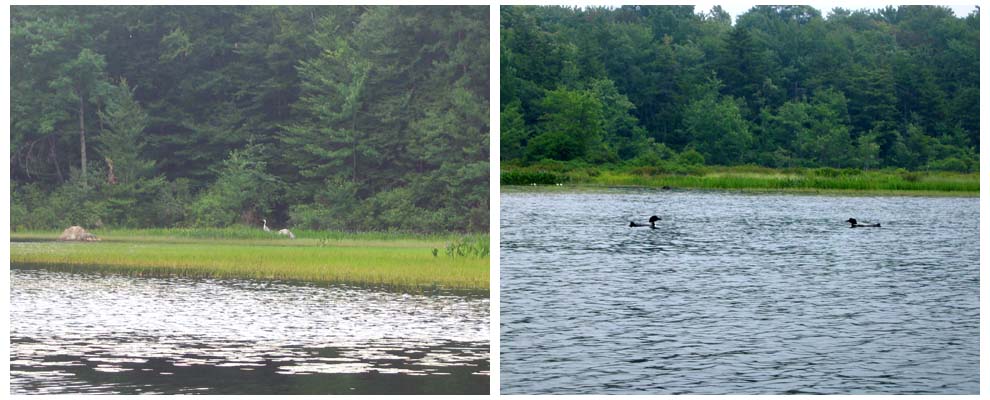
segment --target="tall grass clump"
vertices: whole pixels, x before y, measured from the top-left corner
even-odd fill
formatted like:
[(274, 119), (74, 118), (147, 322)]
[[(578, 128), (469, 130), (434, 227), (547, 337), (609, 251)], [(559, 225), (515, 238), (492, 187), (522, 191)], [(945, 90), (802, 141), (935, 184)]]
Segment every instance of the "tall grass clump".
[[(464, 257), (485, 258), (489, 256), (490, 252), (490, 243), (487, 235), (475, 235), (477, 236), (461, 237), (447, 243), (444, 249), (444, 254), (449, 257)], [(434, 247), (432, 255), (437, 256), (440, 252)]]

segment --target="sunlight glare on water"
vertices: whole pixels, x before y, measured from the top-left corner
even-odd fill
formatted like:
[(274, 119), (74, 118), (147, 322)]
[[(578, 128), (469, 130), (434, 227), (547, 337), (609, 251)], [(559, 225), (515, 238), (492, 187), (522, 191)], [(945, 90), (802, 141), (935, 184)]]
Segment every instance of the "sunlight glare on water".
[[(222, 280), (137, 278), (115, 275), (78, 274), (16, 269), (11, 271), (11, 393), (199, 393), (228, 394), (303, 393), (417, 393), (431, 377), (453, 382), (449, 388), (456, 393), (488, 393), (489, 321), (488, 298), (480, 296), (402, 294), (338, 286), (326, 287), (243, 280)], [(326, 378), (334, 373), (348, 378), (336, 381)], [(386, 376), (401, 376), (385, 383)]]

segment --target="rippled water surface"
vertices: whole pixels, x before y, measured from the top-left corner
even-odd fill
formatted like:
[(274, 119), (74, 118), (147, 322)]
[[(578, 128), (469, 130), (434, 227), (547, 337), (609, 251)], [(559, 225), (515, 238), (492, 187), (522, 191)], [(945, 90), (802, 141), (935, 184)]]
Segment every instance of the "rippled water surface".
[(489, 393), (489, 303), (486, 297), (409, 295), (343, 287), (322, 287), (253, 281), (138, 278), (13, 269), (10, 274), (11, 393), (187, 393), (234, 394)]
[[(867, 394), (896, 393), (979, 393), (979, 202), (978, 198), (844, 197), (618, 189), (591, 193), (509, 192), (501, 196), (501, 393), (506, 394), (572, 393), (741, 394), (819, 393)], [(662, 218), (657, 229), (627, 227), (631, 218), (643, 222), (654, 213)], [(849, 218), (882, 223), (883, 228), (850, 228), (842, 222)]]

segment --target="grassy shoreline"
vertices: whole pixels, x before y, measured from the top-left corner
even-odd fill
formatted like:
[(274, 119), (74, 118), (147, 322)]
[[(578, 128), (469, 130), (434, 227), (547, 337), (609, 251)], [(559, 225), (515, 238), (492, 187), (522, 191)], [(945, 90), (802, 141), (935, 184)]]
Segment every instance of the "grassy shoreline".
[(833, 169), (829, 168), (809, 169), (794, 168), (782, 170), (758, 167), (689, 167), (677, 172), (669, 172), (651, 168), (633, 168), (561, 167), (555, 168), (525, 167), (502, 168), (502, 186), (549, 185), (555, 186), (559, 184), (583, 187), (629, 187), (713, 189), (764, 192), (781, 192), (841, 194), (956, 196), (979, 196), (979, 175), (941, 172), (909, 172), (901, 170), (879, 170)]
[[(139, 276), (177, 276), (203, 278), (236, 278), (297, 281), (331, 284), (346, 284), (406, 291), (489, 291), (489, 257), (473, 255), (447, 256), (444, 250), (448, 244), (457, 242), (460, 237), (449, 235), (422, 236), (405, 234), (356, 234), (301, 231), (294, 240), (253, 229), (234, 229), (225, 230), (194, 229), (184, 230), (93, 230), (102, 241), (77, 243), (55, 241), (60, 232), (52, 231), (11, 232), (10, 259), (12, 268), (42, 268), (61, 271), (111, 273)], [(487, 243), (488, 235), (477, 235), (465, 239), (469, 243)], [(435, 257), (432, 249), (439, 249)]]

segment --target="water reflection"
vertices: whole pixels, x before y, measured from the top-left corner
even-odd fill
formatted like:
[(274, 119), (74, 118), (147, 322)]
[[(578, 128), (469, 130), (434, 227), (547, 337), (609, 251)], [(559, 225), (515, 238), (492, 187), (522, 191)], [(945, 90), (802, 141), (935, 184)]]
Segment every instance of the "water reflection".
[(488, 299), (449, 295), (427, 296), (379, 292), (347, 287), (317, 287), (253, 281), (136, 278), (14, 269), (11, 273), (11, 389), (13, 393), (187, 393), (233, 394), (292, 393), (488, 393)]
[[(594, 193), (503, 193), (501, 203), (501, 378), (503, 394), (572, 393), (740, 394), (827, 393), (977, 393), (979, 381), (979, 221), (978, 198), (855, 197), (755, 194), (703, 191), (614, 190)], [(627, 222), (655, 214), (664, 218), (657, 230), (629, 228)], [(850, 217), (884, 223), (882, 229), (851, 229), (842, 222)]]

